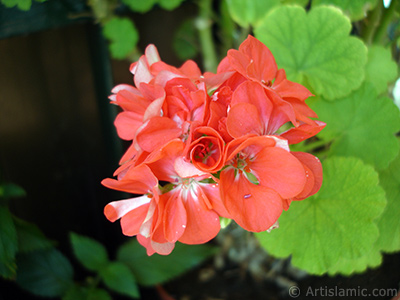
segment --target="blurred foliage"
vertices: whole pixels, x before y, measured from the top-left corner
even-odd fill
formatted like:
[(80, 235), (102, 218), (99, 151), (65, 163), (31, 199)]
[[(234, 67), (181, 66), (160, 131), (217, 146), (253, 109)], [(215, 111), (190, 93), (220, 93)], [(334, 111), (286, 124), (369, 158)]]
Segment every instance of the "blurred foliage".
[(215, 253), (217, 248), (207, 245), (201, 245), (193, 246), (180, 244), (176, 246), (175, 252), (169, 257), (154, 256), (148, 257), (144, 248), (138, 245), (137, 241), (125, 243), (119, 247), (117, 260), (110, 260), (106, 248), (100, 243), (92, 238), (70, 232), (70, 242), (72, 250), (76, 259), (88, 272), (86, 279), (82, 282), (74, 282), (74, 271), (69, 259), (56, 248), (56, 243), (48, 239), (36, 225), (17, 218), (10, 211), (7, 204), (12, 198), (24, 196), (25, 192), (15, 184), (1, 184), (0, 191), (8, 191), (2, 193), (0, 198), (4, 204), (0, 205), (0, 276), (8, 280), (14, 280), (21, 288), (38, 296), (49, 297), (58, 297), (64, 300), (107, 300), (112, 299), (112, 293), (117, 293), (133, 298), (140, 298), (139, 285), (146, 286), (160, 284), (178, 276), (200, 263)]

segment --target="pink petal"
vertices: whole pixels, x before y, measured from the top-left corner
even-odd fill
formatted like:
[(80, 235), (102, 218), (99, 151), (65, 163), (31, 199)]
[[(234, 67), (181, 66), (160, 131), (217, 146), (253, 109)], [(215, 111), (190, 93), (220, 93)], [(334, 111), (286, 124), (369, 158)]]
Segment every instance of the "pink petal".
[(147, 60), (148, 65), (150, 66), (156, 62), (160, 61), (161, 60), (157, 49), (155, 45), (151, 44), (150, 44), (146, 47), (145, 52), (145, 56)]
[[(104, 209), (104, 213), (106, 217), (109, 221), (113, 222), (120, 218), (124, 216), (131, 211), (135, 210), (139, 207), (149, 203), (151, 199), (146, 195), (142, 195), (144, 196), (123, 200), (115, 201), (110, 203), (106, 205)], [(144, 218), (146, 216), (143, 216), (143, 220)]]

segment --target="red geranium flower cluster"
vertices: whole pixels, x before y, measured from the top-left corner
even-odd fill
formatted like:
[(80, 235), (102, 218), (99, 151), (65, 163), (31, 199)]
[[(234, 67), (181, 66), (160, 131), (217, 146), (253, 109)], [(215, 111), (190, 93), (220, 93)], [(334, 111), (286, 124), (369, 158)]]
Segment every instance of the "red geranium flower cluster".
[(219, 66), (216, 74), (208, 73), (202, 74), (194, 61), (187, 61), (179, 69), (162, 62), (154, 45), (149, 45), (139, 61), (131, 65), (130, 71), (134, 74), (134, 86), (124, 84), (116, 86), (110, 99), (124, 110), (116, 117), (115, 124), (119, 137), (133, 142), (121, 160), (121, 165), (114, 174), (118, 179), (104, 179), (102, 184), (110, 188), (142, 196), (109, 203), (104, 210), (106, 217), (112, 222), (120, 218), (123, 234), (130, 236), (136, 235), (139, 242), (147, 249), (147, 253), (169, 254), (173, 249), (176, 241), (188, 244), (204, 243), (215, 237), (220, 229), (220, 217), (233, 219), (244, 229), (255, 232), (266, 231), (276, 223), (283, 210), (289, 208), (291, 201), (302, 200), (318, 191), (322, 182), (322, 168), (318, 159), (307, 153), (289, 151), (289, 144), (298, 143), (317, 134), (326, 124), (312, 119), (318, 117), (304, 102), (312, 94), (302, 85), (287, 80), (284, 69), (278, 70), (275, 60), (267, 47), (250, 35), (241, 45), (239, 50), (230, 50)]

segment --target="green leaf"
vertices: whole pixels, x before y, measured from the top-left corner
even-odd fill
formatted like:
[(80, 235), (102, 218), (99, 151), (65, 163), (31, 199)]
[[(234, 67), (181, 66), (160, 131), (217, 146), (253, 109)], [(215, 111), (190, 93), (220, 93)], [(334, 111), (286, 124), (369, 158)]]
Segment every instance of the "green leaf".
[(163, 9), (168, 10), (170, 11), (175, 9), (180, 6), (180, 4), (185, 0), (158, 0), (158, 1), (160, 5)]
[(116, 292), (130, 296), (134, 298), (139, 298), (139, 291), (133, 275), (130, 269), (124, 264), (120, 262), (111, 262), (99, 272), (106, 286), (112, 290), (116, 291)]
[(360, 89), (354, 92), (347, 97), (331, 102), (319, 100), (309, 104), (316, 112), (321, 120), (327, 124), (318, 136), (324, 140), (329, 141), (333, 140), (330, 150), (330, 154), (345, 156), (356, 156), (362, 159), (367, 163), (373, 164), (379, 169), (386, 168), (391, 161), (396, 157), (399, 150), (399, 144), (394, 134), (400, 130), (400, 112), (391, 99), (383, 97), (377, 98), (376, 92), (374, 88), (365, 83)]
[(0, 205), (0, 263), (3, 263), (8, 266), (14, 262), (15, 257), (18, 247), (18, 242), (16, 229), (13, 221), (12, 216), (8, 208), (8, 207)]
[(23, 254), (18, 254), (17, 259), (18, 270), (17, 277), (17, 283), (24, 289), (36, 295), (47, 297), (59, 297), (67, 291), (73, 283), (73, 269), (67, 258), (54, 248), (52, 249)]
[(392, 252), (400, 250), (400, 154), (389, 166), (388, 168), (380, 172), (380, 181), (382, 186), (386, 192), (387, 201), (387, 205), (383, 213), (380, 217), (377, 222), (380, 231), (380, 235), (377, 242), (377, 247), (385, 252)]
[(355, 273), (360, 273), (365, 271), (368, 267), (373, 268), (381, 265), (382, 261), (382, 256), (379, 250), (374, 245), (370, 251), (362, 256), (358, 258), (352, 259), (339, 258), (338, 262), (328, 269), (328, 275), (334, 275), (338, 273), (348, 276)]
[(111, 41), (110, 48), (111, 53), (114, 58), (118, 59), (122, 59), (129, 55), (129, 54), (133, 52), (137, 44), (139, 38), (139, 34), (132, 21), (128, 18), (124, 18), (114, 17), (104, 24), (103, 31), (104, 36)]
[(82, 287), (75, 284), (75, 285), (72, 286), (62, 298), (62, 300), (112, 300), (111, 296), (110, 295), (106, 290), (102, 289), (92, 288)]
[(155, 255), (151, 256), (147, 256), (146, 251), (136, 240), (133, 240), (121, 246), (117, 254), (117, 259), (129, 266), (139, 284), (146, 286), (150, 286), (165, 282), (181, 274), (197, 265), (216, 252), (216, 248), (208, 245), (188, 245), (177, 243), (172, 253), (167, 256)]
[(74, 284), (68, 289), (64, 295), (63, 294), (62, 300), (87, 300), (88, 288), (79, 286), (76, 284)]
[(110, 295), (106, 290), (102, 289), (89, 289), (88, 293), (87, 300), (112, 300), (111, 296)]
[(180, 26), (174, 35), (173, 44), (174, 51), (181, 60), (185, 60), (194, 58), (198, 53), (198, 48), (197, 31), (192, 20), (185, 20)]
[(255, 28), (255, 36), (267, 46), (274, 55), (279, 67), (285, 69), (290, 80), (298, 82), (308, 87), (315, 95), (321, 95), (327, 99), (333, 99), (345, 96), (360, 86), (365, 76), (364, 68), (367, 60), (367, 49), (361, 40), (349, 35), (351, 28), (350, 20), (338, 9), (331, 7), (320, 6), (313, 9), (307, 14), (303, 8), (296, 6), (283, 6), (275, 9)]
[(145, 13), (151, 10), (154, 5), (157, 1), (158, 0), (122, 0), (123, 3), (129, 7), (132, 11), (141, 13)]
[(98, 271), (104, 266), (108, 263), (108, 257), (107, 252), (104, 246), (95, 240), (75, 233), (70, 233), (70, 239), (74, 253), (76, 257), (83, 266), (89, 270), (94, 271)]
[(19, 186), (15, 184), (11, 183), (5, 183), (0, 185), (0, 198), (17, 198), (26, 196), (26, 192)]
[[(357, 21), (362, 19), (366, 17), (368, 11), (373, 9), (377, 5), (377, 0), (312, 0), (313, 7), (320, 5), (333, 5), (341, 9), (348, 16), (349, 16), (352, 21)], [(381, 1), (383, 0), (378, 0)]]
[(31, 0), (1, 0), (1, 4), (2, 2), (6, 7), (10, 8), (16, 6), (21, 10), (26, 11), (27, 11), (31, 8), (32, 2)]
[[(379, 234), (378, 228), (374, 221), (382, 213), (386, 203), (384, 190), (378, 185), (378, 175), (372, 167), (364, 164), (361, 160), (354, 158), (333, 157), (324, 161), (323, 165), (324, 173), (324, 180), (320, 191), (313, 196), (302, 201), (294, 201), (288, 211), (283, 213), (279, 220), (280, 228), (269, 233), (263, 232), (256, 235), (265, 249), (275, 256), (282, 257), (292, 255), (292, 264), (313, 274), (322, 274), (334, 267), (341, 258), (353, 261), (369, 253)], [(337, 268), (335, 272), (344, 272), (345, 270)]]
[(226, 0), (228, 5), (228, 9), (233, 20), (241, 26), (246, 28), (252, 25), (256, 25), (260, 20), (264, 18), (269, 11), (274, 7), (280, 5), (280, 0)]
[(308, 4), (310, 0), (281, 0), (281, 3), (285, 5), (298, 5), (304, 7)]
[(366, 76), (365, 81), (375, 87), (379, 95), (380, 94), (388, 91), (388, 83), (394, 82), (397, 77), (397, 65), (392, 58), (391, 51), (381, 46), (376, 45), (372, 45), (368, 50), (368, 61), (366, 67)]
[(53, 242), (45, 237), (45, 236), (35, 224), (27, 222), (21, 219), (14, 217), (14, 220), (17, 232), (18, 240), (18, 246), (19, 252), (23, 253), (24, 252), (28, 252), (50, 248), (54, 246)]
[(15, 279), (17, 268), (15, 261), (9, 261), (11, 262), (4, 263), (0, 262), (0, 276), (6, 279)]

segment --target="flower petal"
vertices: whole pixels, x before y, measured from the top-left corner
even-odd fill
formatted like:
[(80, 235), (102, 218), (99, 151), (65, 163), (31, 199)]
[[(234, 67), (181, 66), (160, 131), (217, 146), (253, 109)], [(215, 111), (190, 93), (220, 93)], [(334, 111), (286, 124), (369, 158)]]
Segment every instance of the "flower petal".
[(171, 140), (180, 136), (182, 131), (181, 129), (177, 127), (176, 123), (172, 120), (168, 118), (164, 117), (152, 117), (143, 127), (139, 129), (136, 138), (136, 140), (139, 145), (144, 151), (151, 152), (157, 148), (162, 146)]
[(282, 198), (289, 198), (294, 197), (302, 191), (306, 182), (306, 176), (304, 168), (297, 158), (284, 149), (276, 147), (267, 147), (258, 152), (254, 161), (249, 164), (251, 171), (258, 179), (261, 185), (272, 189), (279, 193)]
[(236, 138), (249, 134), (263, 135), (263, 126), (257, 107), (251, 104), (247, 103), (240, 103), (233, 106), (230, 110), (227, 119), (227, 129), (229, 133), (232, 137)]
[[(142, 206), (149, 203), (151, 199), (151, 198), (147, 197), (147, 195), (142, 195), (144, 196), (123, 200), (115, 201), (110, 203), (106, 205), (104, 209), (104, 213), (106, 217), (109, 221), (113, 222), (129, 213), (131, 211), (133, 211)], [(144, 215), (143, 220), (145, 216), (146, 215)]]
[(135, 137), (137, 129), (143, 124), (143, 115), (138, 114), (134, 112), (126, 111), (118, 114), (114, 122), (114, 124), (117, 130), (118, 135), (121, 139), (128, 140), (133, 140)]
[(227, 169), (221, 172), (220, 181), (220, 188), (221, 196), (226, 207), (232, 218), (243, 228), (249, 231), (258, 232), (268, 230), (277, 220), (283, 211), (281, 197), (274, 190), (260, 185), (256, 185), (248, 181), (243, 175), (239, 175), (235, 178), (235, 171), (232, 169)]
[(142, 164), (135, 167), (128, 168), (125, 172), (122, 178), (118, 180), (110, 179), (108, 178), (103, 180), (101, 183), (105, 186), (109, 188), (134, 194), (146, 194), (152, 191), (154, 187), (158, 186), (158, 179), (154, 175), (148, 166)]
[(325, 123), (319, 121), (315, 121), (316, 125), (317, 126), (307, 124), (303, 124), (297, 127), (292, 128), (289, 130), (281, 134), (281, 138), (282, 137), (288, 140), (289, 144), (296, 144), (301, 142), (302, 141), (318, 134), (326, 125)]
[(308, 153), (300, 152), (291, 152), (293, 156), (295, 156), (303, 165), (308, 175), (307, 180), (307, 185), (312, 185), (312, 189), (307, 193), (303, 192), (295, 197), (293, 200), (301, 200), (310, 196), (318, 192), (322, 184), (323, 178), (323, 173), (322, 166), (320, 160), (316, 157)]
[(181, 191), (173, 190), (169, 192), (160, 196), (160, 201), (165, 201), (165, 209), (163, 217), (164, 231), (166, 240), (172, 243), (176, 242), (182, 235), (185, 229), (187, 222), (187, 215), (186, 210), (182, 201), (181, 195)]
[[(149, 207), (150, 203), (147, 203), (143, 205), (136, 208), (132, 210), (126, 214), (121, 218), (121, 223), (122, 233), (127, 236), (133, 236), (138, 234), (141, 226), (146, 217)], [(148, 200), (150, 200), (149, 197)]]
[[(207, 242), (213, 238), (217, 235), (220, 229), (220, 225), (219, 218), (216, 212), (212, 210), (204, 209), (200, 204), (198, 199), (196, 199), (199, 195), (193, 195), (190, 193), (184, 203), (185, 208), (187, 216), (187, 220), (185, 229), (182, 235), (179, 239), (180, 242), (188, 244), (199, 244)], [(199, 193), (199, 191), (194, 193)]]

